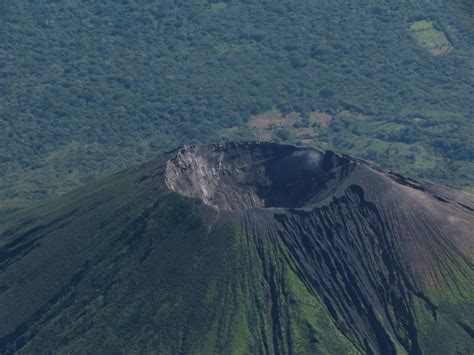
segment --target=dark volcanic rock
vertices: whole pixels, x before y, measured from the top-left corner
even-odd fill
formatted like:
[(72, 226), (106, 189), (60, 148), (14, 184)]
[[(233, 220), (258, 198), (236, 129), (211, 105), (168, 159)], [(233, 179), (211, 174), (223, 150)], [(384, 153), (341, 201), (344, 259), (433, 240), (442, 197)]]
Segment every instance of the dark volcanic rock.
[(275, 207), (292, 208), (308, 206), (321, 199), (341, 183), (355, 165), (348, 160), (332, 152), (325, 153), (312, 149), (306, 149), (290, 146), (261, 143), (243, 143), (209, 146), (193, 146), (182, 149), (167, 163), (166, 174), (166, 184), (172, 190), (189, 197), (197, 197), (207, 204), (221, 210), (238, 210), (256, 207)]
[[(341, 329), (361, 345), (376, 352), (396, 352), (397, 347), (416, 354), (421, 352), (417, 334), (415, 315), (411, 310), (413, 297), (417, 297), (436, 317), (436, 308), (432, 300), (442, 296), (448, 289), (469, 299), (473, 280), (472, 266), (474, 251), (474, 198), (470, 195), (422, 181), (408, 178), (377, 167), (369, 163), (333, 152), (266, 143), (232, 143), (222, 145), (192, 146), (181, 149), (167, 162), (166, 183), (169, 188), (185, 196), (197, 198), (220, 211), (226, 211), (242, 224), (241, 228), (251, 235), (278, 240), (293, 256), (298, 273), (312, 291), (320, 295)], [(468, 283), (458, 280), (457, 271), (465, 276)], [(258, 209), (270, 209), (265, 213)]]

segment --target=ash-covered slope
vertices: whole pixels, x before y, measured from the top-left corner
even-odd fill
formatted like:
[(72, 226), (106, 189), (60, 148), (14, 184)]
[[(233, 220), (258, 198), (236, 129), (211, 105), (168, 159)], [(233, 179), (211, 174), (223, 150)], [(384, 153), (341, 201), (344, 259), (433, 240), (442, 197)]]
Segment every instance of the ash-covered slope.
[[(335, 153), (271, 144), (237, 145), (193, 147), (180, 151), (167, 165), (166, 183), (169, 188), (186, 196), (196, 197), (221, 211), (230, 210), (245, 231), (253, 236), (271, 239), (289, 255), (298, 274), (310, 290), (320, 296), (340, 329), (360, 346), (380, 352), (401, 349), (416, 353), (421, 351), (420, 342), (433, 335), (419, 334), (414, 307), (419, 307), (436, 321), (446, 302), (457, 300), (473, 301), (473, 291), (474, 221), (473, 216), (474, 198), (463, 193), (402, 177), (358, 160)], [(472, 335), (472, 328), (459, 320), (456, 324)], [(254, 210), (266, 207), (269, 211)]]
[(337, 153), (268, 143), (232, 143), (216, 145), (183, 147), (141, 166), (118, 174), (0, 223), (0, 352), (89, 351), (158, 351), (168, 353), (413, 353), (471, 353), (474, 349), (474, 235), (474, 197), (466, 194), (392, 173), (358, 160)]

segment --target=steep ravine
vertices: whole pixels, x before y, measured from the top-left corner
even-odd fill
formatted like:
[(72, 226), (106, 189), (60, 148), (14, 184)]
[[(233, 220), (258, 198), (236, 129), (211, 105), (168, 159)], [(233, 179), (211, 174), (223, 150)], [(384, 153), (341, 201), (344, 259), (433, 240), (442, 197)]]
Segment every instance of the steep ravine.
[[(175, 158), (168, 162), (166, 180), (168, 187), (186, 196), (196, 197), (242, 224), (241, 228), (254, 237), (265, 237), (280, 249), (279, 253), (290, 258), (293, 269), (311, 292), (319, 296), (340, 330), (360, 348), (369, 353), (399, 353), (422, 354), (415, 305), (428, 309), (433, 321), (437, 321), (437, 307), (435, 303), (447, 298), (469, 299), (472, 286), (472, 254), (473, 238), (467, 224), (451, 221), (472, 221), (472, 214), (465, 204), (473, 205), (472, 196), (454, 194), (461, 202), (447, 206), (449, 200), (453, 200), (453, 191), (391, 173), (370, 164), (335, 153), (271, 144), (228, 144), (209, 147), (195, 146), (179, 151)], [(274, 275), (270, 272), (266, 277), (272, 291), (272, 313), (274, 320), (274, 342), (282, 337), (282, 326), (274, 310), (278, 305), (274, 293)], [(458, 280), (455, 273), (461, 273), (462, 277)]]

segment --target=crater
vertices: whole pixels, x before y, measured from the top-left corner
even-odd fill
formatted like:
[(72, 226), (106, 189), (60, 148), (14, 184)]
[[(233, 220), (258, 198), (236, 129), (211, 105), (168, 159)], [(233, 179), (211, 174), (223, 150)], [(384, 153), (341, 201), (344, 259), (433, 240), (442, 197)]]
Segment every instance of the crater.
[(187, 197), (197, 198), (209, 205), (221, 210), (240, 210), (254, 208), (301, 208), (315, 203), (333, 191), (336, 186), (350, 173), (354, 164), (349, 159), (331, 151), (323, 152), (318, 150), (287, 145), (253, 142), (255, 143), (231, 143), (202, 146), (187, 146), (181, 149), (167, 162), (165, 182), (169, 189)]

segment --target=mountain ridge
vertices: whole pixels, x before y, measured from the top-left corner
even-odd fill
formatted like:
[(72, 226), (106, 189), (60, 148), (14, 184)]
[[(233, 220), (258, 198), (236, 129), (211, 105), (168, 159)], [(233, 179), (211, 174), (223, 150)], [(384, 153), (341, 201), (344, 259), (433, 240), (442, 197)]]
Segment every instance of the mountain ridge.
[(294, 353), (469, 353), (473, 347), (473, 252), (474, 198), (468, 194), (387, 171), (372, 164), (334, 152), (267, 143), (247, 142), (181, 147), (144, 164), (110, 176), (43, 205), (2, 220), (0, 235), (0, 319), (0, 349), (3, 353), (57, 350), (68, 351), (160, 351), (166, 353)]

